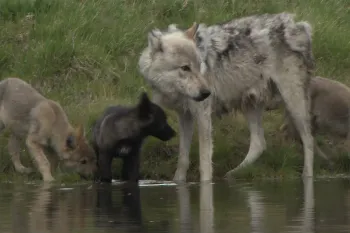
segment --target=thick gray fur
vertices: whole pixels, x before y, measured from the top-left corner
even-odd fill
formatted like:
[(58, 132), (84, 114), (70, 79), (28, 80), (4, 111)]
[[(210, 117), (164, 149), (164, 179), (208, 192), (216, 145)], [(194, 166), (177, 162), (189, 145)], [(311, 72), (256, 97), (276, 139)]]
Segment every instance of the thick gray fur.
[(264, 104), (275, 95), (281, 95), (301, 137), (304, 147), (304, 176), (313, 176), (313, 138), (311, 133), (309, 107), (308, 100), (309, 96), (308, 89), (310, 75), (314, 67), (314, 61), (311, 48), (312, 40), (311, 26), (306, 22), (294, 22), (292, 14), (282, 12), (278, 14), (269, 14), (249, 16), (210, 26), (194, 24), (191, 28), (184, 30), (179, 29), (175, 24), (169, 25), (167, 30), (154, 29), (148, 35), (148, 46), (143, 50), (139, 60), (139, 70), (154, 91), (153, 100), (157, 103), (177, 111), (179, 116), (180, 132), (180, 143), (179, 158), (174, 180), (179, 181), (185, 181), (189, 163), (189, 154), (192, 137), (194, 119), (198, 124), (201, 181), (212, 181), (212, 155), (213, 151), (212, 130), (212, 113), (218, 116), (236, 110), (241, 111), (247, 119), (250, 130), (250, 145), (249, 150), (243, 162), (234, 169), (228, 172), (227, 176), (252, 163), (260, 157), (266, 146), (262, 124), (262, 116), (264, 109)]

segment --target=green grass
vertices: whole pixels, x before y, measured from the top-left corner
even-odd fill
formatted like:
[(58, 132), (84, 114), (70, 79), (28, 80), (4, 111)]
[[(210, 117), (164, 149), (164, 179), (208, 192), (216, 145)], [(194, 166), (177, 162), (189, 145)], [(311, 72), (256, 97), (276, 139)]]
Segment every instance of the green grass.
[[(171, 23), (176, 23), (183, 27), (188, 27), (195, 21), (209, 24), (258, 13), (274, 13), (285, 11), (296, 13), (298, 19), (309, 21), (313, 27), (313, 48), (317, 63), (316, 74), (342, 81), (349, 85), (348, 74), (350, 70), (350, 3), (346, 0), (230, 0), (189, 0), (187, 4), (182, 0), (59, 0), (0, 0), (0, 77), (17, 76), (31, 83), (41, 92), (48, 97), (59, 101), (66, 111), (73, 124), (84, 123), (89, 137), (92, 122), (108, 104), (134, 104), (142, 90), (150, 90), (137, 70), (137, 61), (142, 48), (147, 44), (147, 32), (154, 27), (162, 28)], [(300, 175), (303, 164), (302, 148), (297, 144), (282, 141), (278, 128), (282, 122), (281, 112), (267, 112), (264, 117), (265, 134), (268, 145), (267, 150), (255, 164), (241, 173), (239, 177), (254, 179), (268, 177), (291, 178)], [(239, 114), (236, 118), (232, 115), (214, 121), (214, 137), (215, 143), (213, 160), (215, 178), (221, 178), (230, 169), (240, 163), (248, 150), (249, 142), (249, 132), (246, 123)], [(149, 138), (143, 150), (142, 174), (144, 178), (161, 179), (171, 179), (176, 169), (178, 138), (166, 143)], [(329, 172), (320, 159), (316, 158), (315, 169), (316, 174), (347, 172), (350, 165), (349, 160), (343, 150), (335, 149), (336, 168)], [(6, 140), (7, 134), (0, 138), (0, 171), (4, 174), (0, 179), (17, 179), (7, 153)], [(189, 180), (198, 180), (198, 152), (197, 135), (195, 134), (191, 154), (191, 162), (188, 176)], [(175, 112), (167, 111), (170, 115), (171, 124), (178, 129)], [(62, 180), (75, 181), (75, 176), (63, 176)], [(117, 176), (120, 163), (116, 161), (114, 170)], [(26, 155), (23, 163), (32, 163)], [(31, 179), (40, 179), (39, 175), (35, 173)]]

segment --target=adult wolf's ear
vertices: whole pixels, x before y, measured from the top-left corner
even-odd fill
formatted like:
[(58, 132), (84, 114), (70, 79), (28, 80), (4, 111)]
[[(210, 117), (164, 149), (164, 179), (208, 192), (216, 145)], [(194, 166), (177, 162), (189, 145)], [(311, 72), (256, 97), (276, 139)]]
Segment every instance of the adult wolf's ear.
[(197, 32), (199, 25), (199, 23), (198, 25), (195, 21), (192, 26), (188, 29), (185, 32), (186, 35), (189, 39), (194, 40), (195, 40), (195, 36)]
[(152, 110), (151, 101), (150, 101), (146, 92), (143, 92), (141, 95), (140, 100), (138, 106), (138, 116), (140, 120), (148, 122), (148, 121), (152, 120)]
[(152, 31), (148, 33), (148, 45), (151, 49), (152, 53), (158, 52), (162, 52), (163, 51), (161, 38), (162, 34), (162, 32), (158, 29), (153, 29)]

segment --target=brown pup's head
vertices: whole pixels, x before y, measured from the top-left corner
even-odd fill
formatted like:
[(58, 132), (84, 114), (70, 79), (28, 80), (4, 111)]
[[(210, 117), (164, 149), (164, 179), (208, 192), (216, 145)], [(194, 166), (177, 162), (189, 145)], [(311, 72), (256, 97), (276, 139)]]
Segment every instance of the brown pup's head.
[(80, 124), (67, 138), (65, 143), (66, 143), (65, 149), (64, 164), (67, 167), (73, 168), (82, 178), (87, 179), (92, 177), (95, 172), (97, 168), (96, 161), (96, 157), (95, 153), (93, 149), (89, 144), (85, 136), (84, 128)]

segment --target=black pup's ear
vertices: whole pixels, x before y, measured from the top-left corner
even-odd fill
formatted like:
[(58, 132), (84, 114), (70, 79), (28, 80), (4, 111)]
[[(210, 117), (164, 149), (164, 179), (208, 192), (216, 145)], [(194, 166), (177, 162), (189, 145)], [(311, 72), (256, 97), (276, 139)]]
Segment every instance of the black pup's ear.
[(143, 120), (149, 120), (152, 116), (152, 104), (148, 97), (147, 93), (145, 92), (144, 91), (141, 95), (140, 100), (138, 106), (138, 114), (140, 119)]

